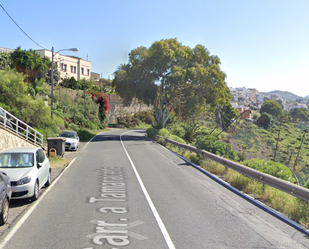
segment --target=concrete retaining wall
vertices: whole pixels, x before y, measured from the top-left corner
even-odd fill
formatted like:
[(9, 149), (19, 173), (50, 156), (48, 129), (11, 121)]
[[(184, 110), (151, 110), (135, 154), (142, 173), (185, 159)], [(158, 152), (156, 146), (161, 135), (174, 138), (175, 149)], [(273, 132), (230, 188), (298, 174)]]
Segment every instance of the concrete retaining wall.
[(12, 132), (1, 126), (0, 127), (0, 151), (2, 151), (9, 148), (18, 147), (34, 147), (36, 146), (31, 143), (30, 143), (21, 137), (17, 135)]

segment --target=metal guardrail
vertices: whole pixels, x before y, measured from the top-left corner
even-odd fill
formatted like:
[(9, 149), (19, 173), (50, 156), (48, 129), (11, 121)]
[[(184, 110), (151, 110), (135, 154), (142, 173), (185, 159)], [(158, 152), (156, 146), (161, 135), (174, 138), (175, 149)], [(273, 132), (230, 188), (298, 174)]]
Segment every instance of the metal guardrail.
[(266, 184), (291, 195), (299, 198), (305, 201), (309, 202), (309, 189), (291, 183), (275, 177), (256, 170), (237, 163), (221, 157), (213, 154), (209, 152), (195, 148), (195, 147), (180, 143), (174, 141), (166, 138), (164, 138), (166, 142), (196, 153), (212, 160), (226, 167), (236, 171), (244, 175), (260, 182)]
[(18, 135), (33, 143), (42, 147), (44, 142), (43, 138), (44, 138), (42, 134), (38, 132), (34, 129), (13, 115), (8, 112), (4, 109), (0, 107), (0, 124)]

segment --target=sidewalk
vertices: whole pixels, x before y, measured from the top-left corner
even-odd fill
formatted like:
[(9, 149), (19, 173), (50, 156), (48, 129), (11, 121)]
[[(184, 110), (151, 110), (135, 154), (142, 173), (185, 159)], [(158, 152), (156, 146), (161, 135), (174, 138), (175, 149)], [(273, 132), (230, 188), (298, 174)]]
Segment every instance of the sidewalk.
[[(78, 157), (81, 151), (84, 147), (86, 144), (86, 142), (80, 142), (79, 146), (77, 150), (78, 151), (65, 151), (63, 158), (64, 159), (71, 162), (74, 158)], [(53, 167), (52, 163), (51, 165), (52, 168), (51, 173), (51, 180), (52, 182), (58, 177), (68, 164), (67, 165), (63, 164), (62, 166), (57, 165), (56, 167)]]

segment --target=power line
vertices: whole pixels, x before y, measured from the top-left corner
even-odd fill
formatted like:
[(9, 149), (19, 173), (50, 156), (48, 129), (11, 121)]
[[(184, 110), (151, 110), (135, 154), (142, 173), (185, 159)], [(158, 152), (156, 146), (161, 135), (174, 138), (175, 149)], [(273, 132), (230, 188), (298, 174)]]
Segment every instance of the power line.
[(42, 48), (45, 48), (43, 47), (36, 42), (22, 29), (15, 21), (9, 14), (2, 5), (1, 3), (0, 5), (4, 11), (15, 24), (27, 37), (37, 45)]

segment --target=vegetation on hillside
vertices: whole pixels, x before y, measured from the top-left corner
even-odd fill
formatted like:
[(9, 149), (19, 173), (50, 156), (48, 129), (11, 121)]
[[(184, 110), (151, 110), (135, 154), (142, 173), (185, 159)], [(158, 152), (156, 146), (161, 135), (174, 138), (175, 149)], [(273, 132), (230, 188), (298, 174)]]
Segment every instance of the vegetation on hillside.
[[(84, 130), (98, 130), (103, 128), (107, 125), (105, 120), (109, 107), (108, 98), (102, 91), (101, 87), (95, 86), (93, 82), (84, 80), (76, 81), (71, 81), (71, 85), (57, 86), (57, 68), (55, 65), (53, 96), (53, 117), (51, 117), (51, 82), (50, 78), (51, 72), (51, 61), (47, 58), (42, 58), (33, 50), (28, 51), (18, 48), (12, 53), (0, 52), (0, 106), (10, 112), (15, 116), (41, 132), (45, 137), (55, 136), (61, 129), (72, 129), (80, 133)], [(64, 82), (69, 81), (67, 78)]]

